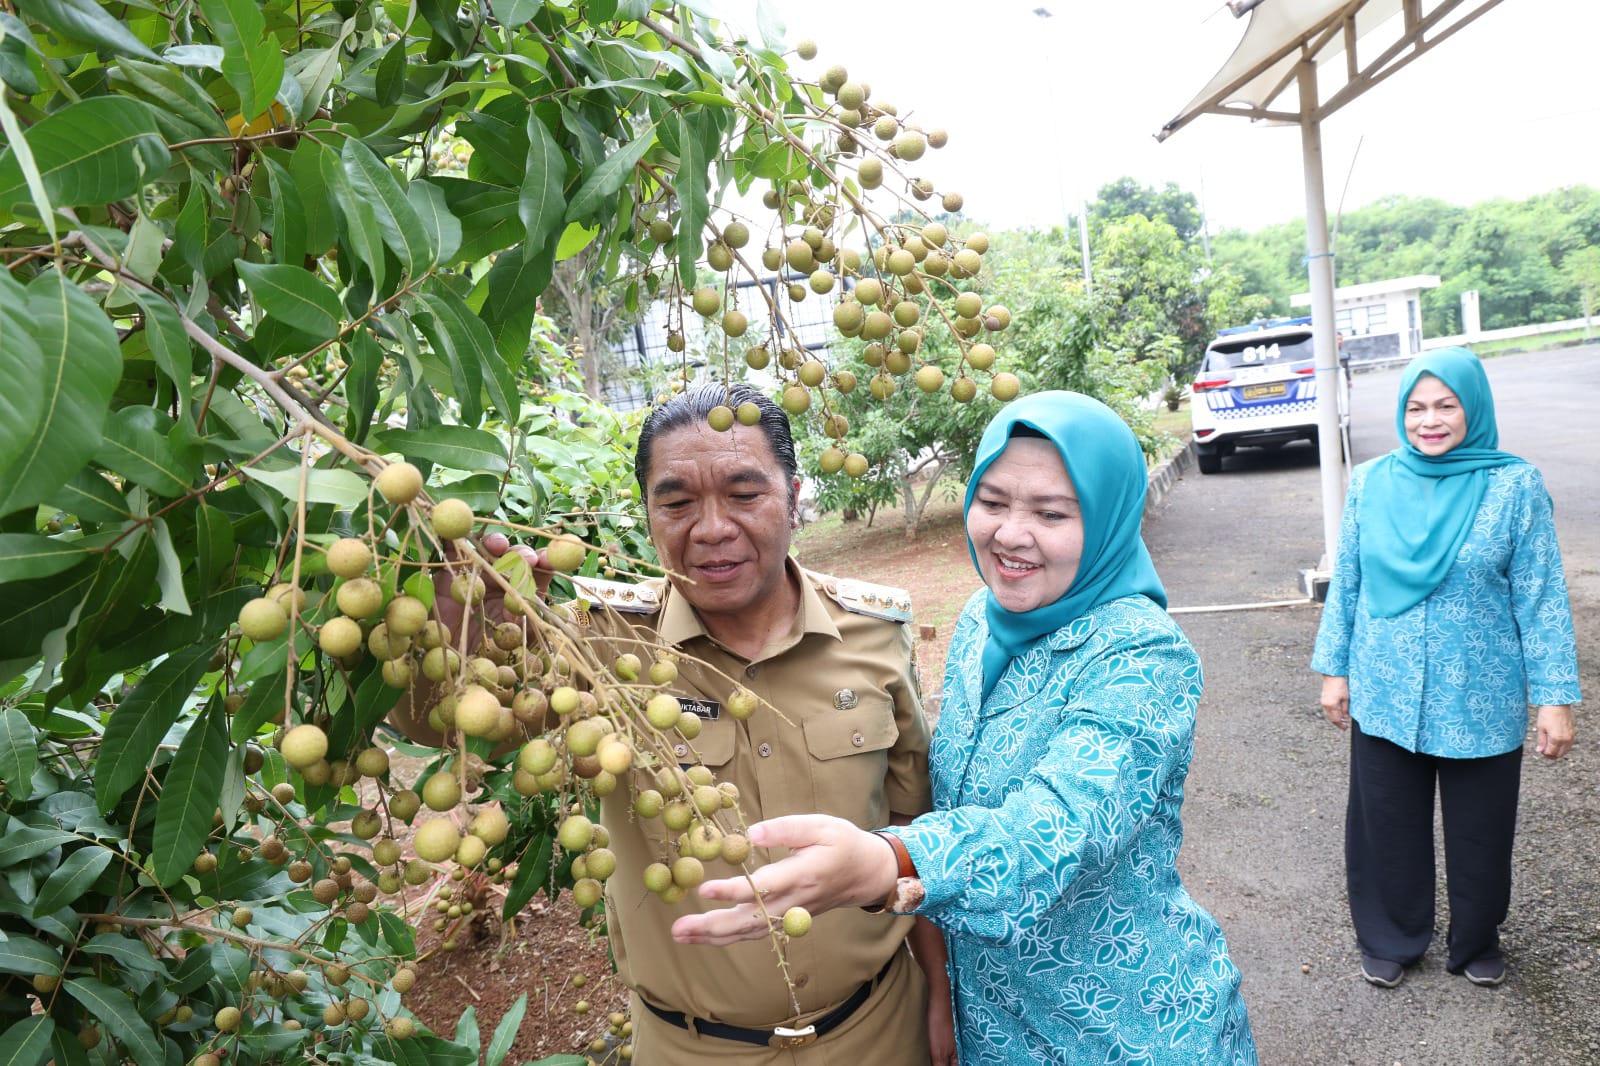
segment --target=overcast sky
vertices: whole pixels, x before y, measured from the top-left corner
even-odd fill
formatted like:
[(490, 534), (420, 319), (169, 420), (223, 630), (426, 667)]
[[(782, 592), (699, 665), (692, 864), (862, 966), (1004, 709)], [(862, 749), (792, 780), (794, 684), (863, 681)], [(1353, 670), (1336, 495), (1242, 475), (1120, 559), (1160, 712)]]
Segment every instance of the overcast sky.
[[(797, 66), (813, 77), (836, 61), (926, 127), (948, 128), (951, 144), (917, 166), (941, 188), (962, 191), (970, 215), (995, 228), (1055, 225), (1081, 199), (1123, 174), (1157, 187), (1170, 180), (1203, 198), (1213, 232), (1232, 225), (1250, 230), (1304, 216), (1304, 197), (1299, 129), (1256, 125), (1237, 117), (1203, 116), (1159, 145), (1152, 135), (1182, 109), (1230, 55), (1247, 25), (1212, 0), (767, 0), (783, 15), (790, 44), (809, 37), (820, 44), (818, 59)], [(1600, 91), (1596, 87), (1595, 47), (1600, 46), (1600, 0), (1504, 0), (1495, 9), (1323, 123), (1324, 159), (1329, 215), (1393, 194), (1432, 196), (1462, 205), (1493, 197), (1517, 198), (1570, 184), (1600, 185)], [(722, 11), (753, 28), (754, 0), (719, 0)]]

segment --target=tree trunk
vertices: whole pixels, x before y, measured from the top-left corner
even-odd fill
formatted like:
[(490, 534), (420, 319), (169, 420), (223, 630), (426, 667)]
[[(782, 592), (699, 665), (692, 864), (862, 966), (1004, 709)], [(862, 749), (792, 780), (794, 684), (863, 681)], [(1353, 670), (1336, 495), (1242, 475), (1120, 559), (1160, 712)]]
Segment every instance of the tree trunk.
[(898, 479), (902, 495), (905, 518), (905, 541), (914, 543), (917, 538), (918, 528), (922, 509), (918, 503), (916, 492), (909, 475), (903, 475)]

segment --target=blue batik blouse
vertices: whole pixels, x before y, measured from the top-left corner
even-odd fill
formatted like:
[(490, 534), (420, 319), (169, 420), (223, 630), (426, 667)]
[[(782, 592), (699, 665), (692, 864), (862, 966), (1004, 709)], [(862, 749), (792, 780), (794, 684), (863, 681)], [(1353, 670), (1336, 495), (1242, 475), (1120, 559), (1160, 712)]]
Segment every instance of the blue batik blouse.
[(1173, 620), (1145, 596), (1129, 596), (1103, 603), (1012, 659), (987, 699), (981, 698), (986, 595), (982, 590), (967, 603), (951, 641), (941, 711), (929, 754), (935, 810), (894, 831), (905, 841), (927, 895), (917, 912), (943, 928), (948, 945), (962, 1066), (1039, 1063), (1246, 1066), (1257, 1061), (1239, 980), (1218, 924), (1185, 892), (1175, 865), (1182, 837), (1180, 811), (1202, 681), (1198, 657)]
[(1580, 701), (1574, 630), (1549, 497), (1538, 469), (1521, 462), (1488, 470), (1488, 485), (1470, 530), (1441, 584), (1417, 605), (1392, 618), (1373, 617), (1369, 611), (1360, 568), (1361, 510), (1368, 463), (1354, 469), (1345, 504), (1335, 564), (1311, 663), (1319, 674), (1348, 677), (1351, 714), (1363, 731), (1416, 753), (1455, 758), (1487, 757), (1512, 751), (1524, 742), (1530, 705), (1566, 705)]

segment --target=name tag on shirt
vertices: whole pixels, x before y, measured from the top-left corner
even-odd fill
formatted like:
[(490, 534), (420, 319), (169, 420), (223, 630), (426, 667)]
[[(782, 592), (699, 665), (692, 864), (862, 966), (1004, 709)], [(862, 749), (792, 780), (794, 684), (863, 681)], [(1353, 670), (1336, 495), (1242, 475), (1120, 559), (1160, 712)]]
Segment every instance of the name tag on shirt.
[(717, 701), (679, 697), (679, 701), (683, 710), (694, 713), (704, 720), (716, 720), (720, 718), (721, 704)]

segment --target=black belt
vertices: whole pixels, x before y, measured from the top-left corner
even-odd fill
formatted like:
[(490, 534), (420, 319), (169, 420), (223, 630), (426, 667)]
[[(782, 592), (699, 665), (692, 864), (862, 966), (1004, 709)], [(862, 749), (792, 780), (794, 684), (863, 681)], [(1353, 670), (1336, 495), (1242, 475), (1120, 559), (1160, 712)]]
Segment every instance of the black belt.
[(796, 1049), (812, 1043), (841, 1025), (868, 999), (875, 985), (885, 977), (900, 952), (895, 952), (872, 979), (864, 983), (836, 1008), (805, 1027), (794, 1029), (779, 1026), (771, 1030), (750, 1029), (714, 1022), (696, 1020), (691, 1028), (688, 1016), (682, 1012), (661, 1008), (640, 997), (641, 1002), (656, 1016), (677, 1027), (702, 1035), (778, 1049)]

